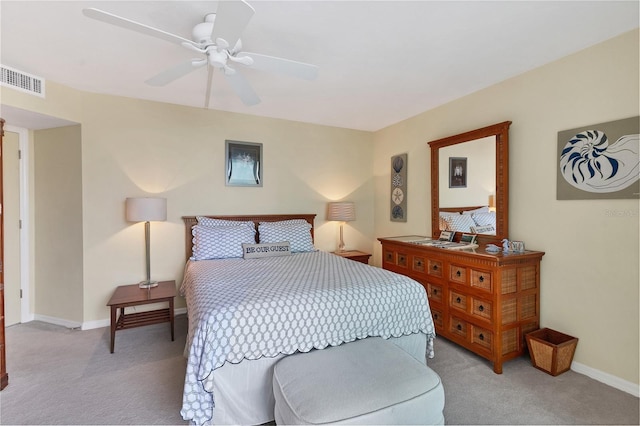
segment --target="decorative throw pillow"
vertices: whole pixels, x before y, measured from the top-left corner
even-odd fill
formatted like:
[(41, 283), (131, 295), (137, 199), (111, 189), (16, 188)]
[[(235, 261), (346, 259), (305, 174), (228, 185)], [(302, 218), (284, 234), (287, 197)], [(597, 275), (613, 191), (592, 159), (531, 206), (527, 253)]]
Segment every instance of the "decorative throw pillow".
[(260, 243), (275, 243), (285, 241), (289, 241), (291, 246), (291, 253), (315, 251), (310, 231), (312, 226), (308, 223), (304, 223), (284, 225), (276, 225), (266, 222), (262, 222), (258, 228)]
[(292, 255), (289, 241), (284, 242), (263, 244), (242, 244), (243, 252), (243, 258), (248, 259)]
[(471, 232), (475, 234), (486, 234), (495, 235), (495, 227), (491, 225), (487, 225), (489, 226), (477, 226), (471, 227)]
[(228, 258), (241, 258), (243, 255), (242, 243), (255, 243), (255, 231), (246, 226), (208, 227), (207, 226), (195, 225), (192, 230), (193, 240), (193, 260), (198, 260)]

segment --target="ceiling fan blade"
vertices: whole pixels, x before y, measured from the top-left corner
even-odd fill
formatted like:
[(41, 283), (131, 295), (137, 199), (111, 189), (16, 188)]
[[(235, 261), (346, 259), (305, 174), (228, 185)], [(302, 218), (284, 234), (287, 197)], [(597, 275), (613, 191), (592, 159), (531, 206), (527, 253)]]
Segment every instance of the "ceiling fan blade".
[(219, 1), (211, 40), (224, 39), (231, 47), (235, 46), (243, 31), (248, 24), (255, 12), (252, 6), (251, 6), (243, 0), (237, 1)]
[(194, 45), (193, 41), (184, 38), (128, 19), (94, 8), (83, 8), (83, 14), (88, 17), (94, 19), (110, 24), (114, 25), (158, 38), (174, 43), (181, 44), (185, 42)]
[(148, 84), (152, 86), (163, 86), (177, 79), (182, 77), (200, 67), (207, 64), (206, 59), (195, 59), (180, 63), (175, 66), (168, 69), (145, 81)]
[(236, 94), (238, 95), (245, 105), (251, 106), (260, 103), (260, 99), (254, 91), (248, 82), (241, 73), (237, 72), (231, 74), (225, 73), (225, 77)]
[(248, 67), (260, 70), (285, 74), (295, 77), (307, 80), (313, 80), (317, 78), (318, 72), (318, 66), (286, 59), (248, 52), (241, 52), (235, 55), (237, 57), (249, 57), (253, 60), (253, 64), (248, 66)]

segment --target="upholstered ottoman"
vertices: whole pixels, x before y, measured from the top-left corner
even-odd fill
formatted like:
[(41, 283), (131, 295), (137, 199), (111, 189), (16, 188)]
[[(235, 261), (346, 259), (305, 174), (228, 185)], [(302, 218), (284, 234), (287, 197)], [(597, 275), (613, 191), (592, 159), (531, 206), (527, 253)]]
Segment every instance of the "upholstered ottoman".
[(275, 402), (275, 419), (277, 424), (444, 424), (444, 390), (439, 376), (431, 369), (392, 343), (380, 338), (369, 338), (335, 347), (292, 355), (284, 358), (275, 365), (273, 379)]

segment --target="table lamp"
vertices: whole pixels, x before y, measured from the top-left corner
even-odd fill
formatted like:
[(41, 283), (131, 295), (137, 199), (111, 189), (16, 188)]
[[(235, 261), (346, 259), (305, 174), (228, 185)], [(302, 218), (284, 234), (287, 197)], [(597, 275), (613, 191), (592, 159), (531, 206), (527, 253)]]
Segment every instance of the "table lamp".
[(167, 200), (163, 198), (137, 197), (139, 198), (127, 198), (125, 204), (126, 216), (126, 220), (132, 222), (145, 222), (145, 236), (146, 258), (146, 280), (139, 282), (139, 288), (147, 288), (156, 287), (159, 283), (150, 279), (150, 221), (166, 221), (167, 213)]
[(327, 220), (332, 221), (340, 221), (340, 242), (338, 248), (338, 252), (345, 252), (345, 245), (343, 239), (343, 226), (344, 222), (351, 221), (355, 221), (355, 204), (352, 202), (330, 202), (328, 205), (328, 209)]

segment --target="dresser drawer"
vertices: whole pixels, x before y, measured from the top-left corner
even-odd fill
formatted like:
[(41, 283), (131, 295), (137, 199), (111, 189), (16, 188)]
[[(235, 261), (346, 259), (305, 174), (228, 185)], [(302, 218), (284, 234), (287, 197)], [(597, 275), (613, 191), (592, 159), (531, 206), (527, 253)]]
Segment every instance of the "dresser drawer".
[(467, 296), (461, 293), (459, 293), (454, 291), (450, 291), (449, 294), (450, 294), (449, 305), (450, 306), (454, 308), (459, 309), (465, 312), (467, 311)]
[(428, 258), (427, 265), (428, 267), (427, 274), (436, 277), (442, 277), (443, 275), (443, 262), (439, 260), (429, 259)]
[(431, 283), (427, 283), (427, 294), (429, 299), (438, 302), (442, 303), (443, 292), (442, 287), (443, 286), (433, 284)]
[(466, 269), (467, 268), (456, 265), (451, 264), (453, 265), (450, 265), (450, 269), (449, 277), (450, 281), (463, 284), (466, 284)]
[(411, 267), (414, 272), (423, 273), (425, 273), (427, 265), (424, 257), (418, 256), (412, 256), (412, 260)]
[(441, 310), (436, 308), (431, 308), (432, 317), (433, 321), (436, 326), (437, 327), (442, 328), (444, 325), (444, 318)]
[(459, 318), (452, 316), (450, 319), (450, 325), (449, 330), (451, 334), (467, 339), (467, 335), (468, 325), (465, 321)]
[(491, 272), (479, 270), (471, 269), (471, 276), (470, 285), (473, 287), (482, 289), (488, 291), (492, 291), (492, 276)]
[(472, 326), (473, 329), (471, 334), (472, 344), (477, 345), (481, 347), (486, 350), (492, 351), (493, 335), (491, 331), (478, 327)]
[(492, 306), (492, 302), (480, 299), (475, 299), (474, 297), (472, 305), (472, 314), (477, 317), (491, 321), (492, 317), (492, 313), (493, 311)]

